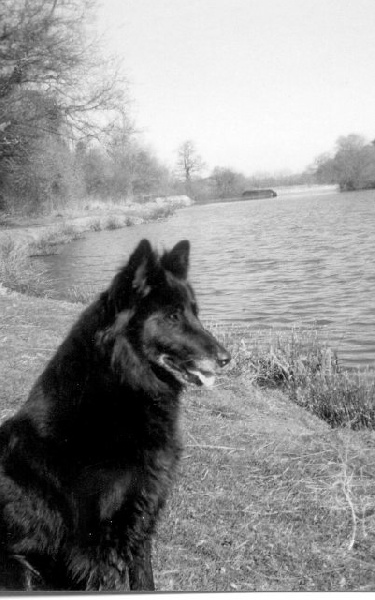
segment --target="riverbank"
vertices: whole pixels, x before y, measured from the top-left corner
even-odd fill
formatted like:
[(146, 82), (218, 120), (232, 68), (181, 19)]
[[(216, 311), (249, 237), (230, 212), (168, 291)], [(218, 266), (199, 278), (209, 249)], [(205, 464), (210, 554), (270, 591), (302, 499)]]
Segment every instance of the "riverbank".
[[(347, 428), (332, 429), (323, 421), (289, 400), (280, 390), (261, 389), (254, 384), (254, 375), (248, 367), (246, 350), (240, 344), (231, 348), (234, 353), (234, 365), (212, 390), (189, 388), (183, 397), (182, 428), (185, 448), (175, 488), (163, 516), (154, 545), (154, 558), (157, 589), (161, 591), (323, 591), (374, 590), (375, 558), (375, 488), (372, 465), (375, 460), (375, 433), (368, 430), (354, 432)], [(32, 384), (83, 308), (83, 305), (17, 294), (2, 288), (0, 295), (0, 415), (4, 419), (23, 403)]]
[(82, 237), (87, 231), (100, 231), (104, 229), (116, 229), (168, 218), (177, 210), (190, 206), (194, 202), (187, 196), (166, 196), (144, 203), (117, 202), (94, 200), (89, 200), (79, 209), (72, 207), (43, 216), (33, 217), (3, 215), (0, 225), (0, 284), (12, 290), (34, 296), (49, 296), (50, 292), (48, 279), (42, 266), (29, 258), (38, 255), (48, 255), (58, 253), (62, 245)]
[(56, 210), (47, 215), (34, 217), (19, 215), (2, 215), (0, 223), (0, 244), (10, 239), (17, 245), (26, 244), (33, 254), (57, 253), (59, 245), (66, 243), (80, 237), (87, 231), (100, 231), (104, 229), (114, 229), (136, 225), (169, 217), (177, 210), (192, 205), (193, 201), (186, 195), (160, 197), (144, 203), (118, 202), (88, 199), (79, 206), (72, 205), (60, 210)]

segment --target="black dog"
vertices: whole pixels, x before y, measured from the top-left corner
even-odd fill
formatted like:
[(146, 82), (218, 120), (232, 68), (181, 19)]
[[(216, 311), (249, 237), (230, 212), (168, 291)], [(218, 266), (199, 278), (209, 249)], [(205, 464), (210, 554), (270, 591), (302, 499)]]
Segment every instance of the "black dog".
[(26, 403), (14, 417), (6, 421), (0, 429), (0, 590), (154, 590), (150, 545), (158, 514), (169, 491), (180, 451), (177, 423), (179, 394), (186, 381), (201, 385), (213, 384), (216, 366), (222, 367), (230, 361), (229, 353), (201, 325), (194, 293), (187, 280), (189, 242), (181, 241), (170, 251), (159, 257), (146, 239), (139, 244), (126, 265), (115, 277), (108, 290), (86, 309), (35, 384)]

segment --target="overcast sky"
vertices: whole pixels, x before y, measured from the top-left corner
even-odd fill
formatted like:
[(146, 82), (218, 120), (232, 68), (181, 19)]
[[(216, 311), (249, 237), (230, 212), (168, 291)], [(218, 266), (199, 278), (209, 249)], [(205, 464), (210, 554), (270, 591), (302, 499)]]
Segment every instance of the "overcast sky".
[(122, 57), (131, 86), (131, 93), (134, 100), (133, 111), (137, 124), (144, 131), (143, 138), (165, 163), (174, 164), (177, 146), (187, 139), (192, 139), (209, 168), (216, 166), (229, 166), (248, 175), (258, 171), (302, 170), (321, 153), (332, 149), (338, 136), (357, 132), (370, 140), (375, 139), (375, 0), (102, 0), (97, 23), (106, 36), (108, 50)]

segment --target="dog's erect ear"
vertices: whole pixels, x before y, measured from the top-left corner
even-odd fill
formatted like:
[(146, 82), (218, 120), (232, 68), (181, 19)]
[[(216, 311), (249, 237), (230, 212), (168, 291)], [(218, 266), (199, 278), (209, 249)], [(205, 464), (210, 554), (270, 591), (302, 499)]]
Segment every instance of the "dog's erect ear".
[(149, 293), (150, 289), (148, 281), (149, 275), (155, 266), (157, 259), (148, 240), (143, 239), (138, 245), (130, 257), (127, 265), (120, 270), (116, 275), (109, 289), (109, 297), (115, 304), (116, 312), (130, 306), (132, 300), (132, 295), (135, 293), (145, 297)]
[(139, 244), (129, 259), (129, 269), (133, 276), (132, 283), (132, 289), (138, 294), (144, 297), (150, 292), (151, 275), (154, 269), (156, 260), (155, 256), (149, 241), (144, 238)]
[(186, 279), (189, 265), (189, 260), (190, 244), (188, 240), (182, 240), (175, 245), (170, 252), (166, 252), (161, 259), (161, 263), (164, 269), (168, 270), (176, 277), (182, 279)]
[(138, 245), (134, 251), (131, 255), (129, 259), (129, 263), (128, 263), (130, 270), (136, 271), (136, 270), (142, 263), (146, 262), (149, 257), (154, 254), (150, 243), (147, 239), (143, 239)]

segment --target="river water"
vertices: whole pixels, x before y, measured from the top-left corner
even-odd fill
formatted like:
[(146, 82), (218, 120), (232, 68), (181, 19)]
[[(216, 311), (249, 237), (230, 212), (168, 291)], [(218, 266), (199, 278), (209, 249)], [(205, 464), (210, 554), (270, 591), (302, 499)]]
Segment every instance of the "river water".
[(298, 193), (280, 193), (277, 198), (221, 203), (190, 207), (179, 211), (169, 220), (112, 231), (93, 233), (64, 247), (61, 254), (43, 258), (53, 280), (56, 294), (62, 298), (66, 289), (78, 285), (89, 285), (100, 291), (108, 284), (118, 267), (125, 263), (128, 256), (140, 239), (147, 237), (159, 248), (169, 248), (179, 239), (189, 239), (192, 246), (190, 278), (198, 295), (202, 319), (235, 324), (257, 330), (273, 328), (284, 329), (296, 324), (325, 328), (342, 362), (348, 366), (375, 367), (375, 191), (354, 192), (342, 194), (322, 187)]

